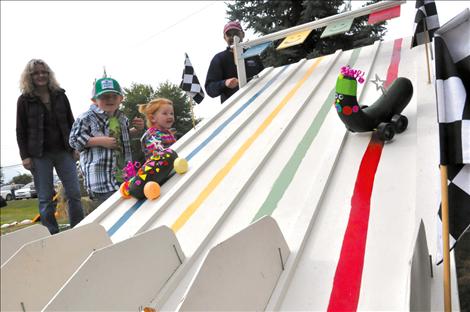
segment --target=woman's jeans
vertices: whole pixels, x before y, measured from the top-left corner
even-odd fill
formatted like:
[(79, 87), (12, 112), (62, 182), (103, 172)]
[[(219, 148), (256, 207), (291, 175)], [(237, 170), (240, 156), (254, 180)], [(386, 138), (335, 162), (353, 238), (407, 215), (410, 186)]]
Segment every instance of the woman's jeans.
[(58, 224), (54, 214), (55, 212), (55, 205), (52, 200), (54, 195), (53, 172), (54, 167), (63, 185), (68, 203), (68, 213), (71, 229), (84, 218), (84, 213), (81, 202), (80, 186), (76, 169), (76, 163), (71, 153), (65, 151), (53, 152), (45, 152), (43, 156), (39, 158), (33, 158), (33, 169), (31, 170), (34, 178), (34, 183), (37, 191), (38, 197), (40, 218), (43, 225), (47, 227), (50, 233), (54, 234), (59, 232)]

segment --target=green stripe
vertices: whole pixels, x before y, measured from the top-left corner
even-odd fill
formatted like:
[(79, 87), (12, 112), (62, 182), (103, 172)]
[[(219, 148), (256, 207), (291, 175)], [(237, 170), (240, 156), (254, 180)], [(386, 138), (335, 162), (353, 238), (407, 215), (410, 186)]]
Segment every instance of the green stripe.
[[(335, 88), (333, 88), (326, 99), (312, 123), (285, 166), (276, 180), (269, 194), (259, 210), (258, 211), (252, 221), (253, 222), (266, 215), (271, 215), (276, 208), (278, 203), (283, 196), (287, 188), (292, 181), (305, 155), (314, 139), (317, 135), (335, 99)], [(351, 67), (354, 65), (358, 58), (361, 48), (354, 49), (348, 62)]]

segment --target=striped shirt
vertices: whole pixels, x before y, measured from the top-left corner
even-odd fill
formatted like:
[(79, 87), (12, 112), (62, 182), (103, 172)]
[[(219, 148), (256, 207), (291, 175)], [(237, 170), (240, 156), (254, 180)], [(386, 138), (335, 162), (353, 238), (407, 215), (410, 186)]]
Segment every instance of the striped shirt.
[(146, 158), (148, 158), (153, 155), (154, 150), (158, 152), (167, 148), (177, 141), (171, 132), (167, 130), (161, 130), (157, 128), (153, 127), (147, 130), (141, 138), (142, 149), (144, 153)]
[[(109, 136), (109, 122), (108, 115), (96, 105), (92, 104), (89, 110), (78, 117), (73, 124), (69, 139), (69, 142), (72, 147), (80, 152), (80, 165), (84, 175), (87, 189), (94, 193), (105, 193), (117, 190), (119, 186), (112, 172), (117, 165), (116, 156), (116, 152), (112, 149), (105, 148), (101, 146), (85, 147), (91, 137), (104, 136)], [(116, 113), (121, 129), (121, 141), (123, 145), (124, 157), (126, 162), (132, 160), (129, 131), (129, 123), (128, 119), (119, 109)]]

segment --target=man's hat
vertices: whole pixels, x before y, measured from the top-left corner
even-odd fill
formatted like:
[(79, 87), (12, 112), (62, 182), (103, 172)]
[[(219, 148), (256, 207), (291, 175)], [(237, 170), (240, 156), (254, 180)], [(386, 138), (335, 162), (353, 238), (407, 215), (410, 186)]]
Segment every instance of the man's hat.
[(235, 29), (243, 32), (243, 30), (239, 22), (237, 21), (232, 21), (228, 23), (224, 26), (224, 35), (228, 30)]
[(107, 93), (114, 93), (118, 94), (122, 96), (122, 92), (121, 88), (119, 84), (116, 80), (111, 78), (106, 77), (104, 78), (99, 79), (95, 82), (93, 98), (94, 99), (98, 98), (101, 95)]

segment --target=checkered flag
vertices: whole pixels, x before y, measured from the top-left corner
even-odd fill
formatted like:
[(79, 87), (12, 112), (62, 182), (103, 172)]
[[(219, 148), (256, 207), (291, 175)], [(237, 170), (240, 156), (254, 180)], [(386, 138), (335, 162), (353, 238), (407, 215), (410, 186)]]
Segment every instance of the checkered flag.
[[(434, 36), (434, 32), (440, 27), (436, 6), (434, 0), (416, 0), (416, 10), (414, 29), (414, 34), (412, 40), (411, 48), (422, 44), (426, 42), (426, 41), (431, 42)], [(428, 39), (426, 39), (426, 31), (428, 34)]]
[[(461, 165), (448, 165), (448, 188), (449, 222), (449, 247), (451, 251), (460, 239), (470, 227), (470, 164)], [(438, 225), (438, 243), (442, 243), (442, 229), (441, 206), (438, 213), (439, 214)], [(438, 246), (437, 264), (439, 264), (443, 261), (442, 250), (442, 245)]]
[(205, 96), (204, 92), (194, 71), (193, 67), (187, 54), (185, 52), (185, 67), (183, 72), (182, 79), (180, 86), (181, 89), (186, 92), (188, 96), (190, 96), (197, 104), (201, 103)]
[[(444, 25), (436, 32), (435, 43), (436, 60), (435, 58), (437, 104), (439, 128), (440, 152), (440, 159), (441, 165), (447, 165), (448, 173), (448, 193), (450, 248), (451, 250), (459, 239), (470, 226), (470, 97), (470, 46), (466, 38), (470, 38), (470, 9), (466, 10)], [(437, 260), (442, 259), (440, 254)], [(442, 253), (442, 247), (438, 251)]]

